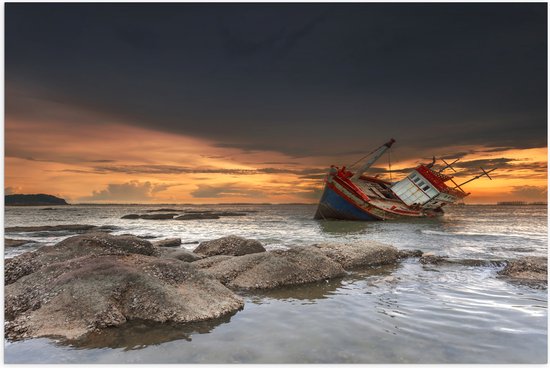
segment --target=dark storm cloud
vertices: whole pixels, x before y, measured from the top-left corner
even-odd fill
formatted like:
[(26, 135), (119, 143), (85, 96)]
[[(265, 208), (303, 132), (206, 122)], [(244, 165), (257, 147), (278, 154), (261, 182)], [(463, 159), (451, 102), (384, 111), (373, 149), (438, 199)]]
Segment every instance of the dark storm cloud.
[[(38, 116), (24, 102), (30, 98), (93, 111), (148, 128), (213, 139), (219, 147), (235, 147), (250, 151), (273, 150), (296, 156), (362, 151), (395, 136), (403, 147), (413, 150), (459, 145), (521, 148), (546, 146), (547, 33), (546, 3), (466, 4), (150, 4), (57, 4), (6, 4), (6, 116)], [(88, 118), (72, 116), (73, 123), (90, 122)], [(110, 119), (91, 119), (98, 125)]]
[(219, 198), (236, 197), (259, 198), (267, 198), (268, 194), (272, 196), (293, 195), (307, 199), (317, 199), (321, 196), (322, 188), (314, 187), (295, 188), (292, 190), (275, 190), (271, 188), (264, 187), (260, 188), (256, 187), (252, 188), (236, 183), (225, 183), (227, 184), (214, 185), (198, 184), (197, 189), (189, 193), (195, 198)]
[(311, 175), (323, 173), (327, 170), (323, 169), (310, 168), (300, 169), (269, 168), (246, 169), (230, 169), (210, 167), (198, 167), (194, 168), (182, 166), (166, 165), (116, 165), (111, 166), (95, 166), (88, 170), (80, 170), (68, 169), (62, 170), (63, 172), (86, 173), (95, 173), (100, 174), (113, 173), (136, 174), (215, 174), (238, 175), (276, 174), (289, 174), (301, 176), (306, 175)]

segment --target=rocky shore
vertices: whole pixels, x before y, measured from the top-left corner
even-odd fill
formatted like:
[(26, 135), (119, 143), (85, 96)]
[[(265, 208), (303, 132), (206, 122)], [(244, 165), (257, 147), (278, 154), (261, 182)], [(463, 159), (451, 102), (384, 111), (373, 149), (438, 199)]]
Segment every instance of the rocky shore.
[(422, 266), (433, 267), (457, 264), (469, 266), (489, 265), (504, 267), (499, 273), (502, 277), (546, 283), (547, 259), (531, 257), (508, 261), (455, 260), (414, 250), (399, 250), (392, 246), (370, 241), (359, 241), (352, 243), (325, 243), (294, 247), (287, 250), (266, 250), (260, 241), (234, 236), (229, 236), (201, 243), (192, 251), (181, 248), (182, 240), (175, 238), (153, 242), (131, 235), (114, 236), (104, 232), (86, 228), (87, 233), (68, 238), (53, 246), (42, 247), (34, 251), (5, 260), (5, 336), (12, 340), (48, 336), (58, 336), (69, 339), (78, 339), (92, 332), (97, 333), (109, 327), (118, 327), (132, 321), (171, 323), (184, 323), (202, 321), (228, 316), (243, 308), (245, 302), (239, 294), (246, 290), (264, 290), (316, 282), (341, 277), (351, 272), (387, 265), (395, 265), (407, 258), (416, 257)]
[(398, 251), (391, 246), (367, 242), (340, 246), (321, 244), (287, 250), (266, 251), (258, 241), (232, 236), (201, 243), (197, 248), (197, 252), (162, 246), (134, 236), (113, 236), (101, 231), (68, 238), (53, 246), (47, 247), (6, 260), (5, 265), (5, 336), (11, 340), (44, 336), (59, 336), (70, 339), (76, 339), (90, 332), (121, 325), (131, 320), (184, 323), (218, 318), (235, 312), (243, 307), (243, 299), (236, 293), (240, 289), (265, 289), (311, 282), (343, 276), (346, 269), (398, 262)]

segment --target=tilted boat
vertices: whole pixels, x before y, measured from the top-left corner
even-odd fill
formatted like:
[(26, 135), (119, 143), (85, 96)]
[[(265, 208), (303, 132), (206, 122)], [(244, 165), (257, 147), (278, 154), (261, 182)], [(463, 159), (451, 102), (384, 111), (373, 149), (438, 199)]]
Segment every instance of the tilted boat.
[(354, 172), (342, 167), (331, 166), (325, 180), (325, 187), (314, 218), (323, 219), (362, 220), (366, 221), (389, 220), (404, 218), (413, 218), (434, 217), (443, 215), (443, 207), (460, 201), (471, 193), (463, 191), (462, 186), (485, 175), (491, 179), (488, 174), (496, 169), (486, 171), (481, 167), (482, 173), (461, 184), (455, 184), (453, 177), (442, 173), (447, 169), (455, 170), (452, 166), (457, 160), (449, 164), (445, 160), (441, 160), (447, 165), (436, 171), (433, 167), (435, 163), (435, 156), (431, 163), (419, 165), (408, 175), (400, 181), (392, 182), (364, 174), (393, 144), (396, 140), (392, 139), (372, 152), (369, 159), (358, 169)]

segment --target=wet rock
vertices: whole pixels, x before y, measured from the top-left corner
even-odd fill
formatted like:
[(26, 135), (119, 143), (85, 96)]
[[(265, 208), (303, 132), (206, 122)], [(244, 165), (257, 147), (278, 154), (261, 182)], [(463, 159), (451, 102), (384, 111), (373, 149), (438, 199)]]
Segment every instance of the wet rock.
[(244, 289), (269, 289), (287, 285), (298, 285), (343, 276), (345, 271), (340, 264), (327, 257), (319, 250), (312, 247), (298, 247), (288, 250), (278, 250), (232, 257), (224, 256), (211, 257), (228, 257), (213, 259), (208, 258), (192, 263), (203, 269), (229, 287)]
[(226, 216), (227, 217), (243, 216), (247, 216), (247, 214), (242, 212), (233, 212), (226, 211), (222, 212), (215, 212), (212, 214), (222, 217)]
[(241, 237), (232, 235), (209, 241), (201, 242), (198, 247), (193, 252), (207, 256), (222, 255), (242, 256), (242, 255), (254, 253), (265, 252), (266, 250), (258, 240), (248, 239)]
[(158, 220), (165, 220), (172, 219), (179, 214), (175, 213), (169, 213), (167, 214), (155, 214), (141, 215), (140, 217), (141, 219)]
[(402, 259), (407, 258), (418, 258), (423, 256), (423, 252), (420, 250), (401, 249), (401, 250), (398, 251), (398, 258)]
[(399, 255), (398, 251), (395, 247), (372, 241), (361, 241), (352, 243), (331, 243), (317, 244), (310, 246), (315, 248), (331, 259), (341, 264), (344, 269), (352, 269), (360, 267), (390, 264), (397, 262)]
[(70, 225), (64, 225), (42, 226), (24, 226), (6, 227), (4, 232), (27, 232), (48, 231), (76, 231), (74, 232), (91, 230), (97, 228), (97, 226), (89, 225), (72, 224)]
[(429, 253), (425, 253), (427, 254), (423, 254), (421, 258), (420, 256), (419, 262), (422, 264), (439, 264), (448, 263), (449, 261), (447, 256), (440, 256)]
[(547, 282), (547, 257), (525, 257), (518, 259), (509, 261), (506, 267), (498, 273), (501, 275), (509, 277), (518, 280), (542, 282)]
[(34, 338), (44, 336), (60, 336), (71, 339), (76, 339), (90, 332), (121, 325), (130, 320), (139, 320), (164, 323), (169, 322), (181, 323), (199, 321), (220, 317), (235, 312), (243, 307), (243, 300), (210, 276), (190, 264), (173, 259), (164, 259), (138, 254), (101, 255), (93, 254), (47, 265), (5, 287), (5, 336), (10, 339)]
[(36, 243), (37, 242), (32, 240), (16, 239), (11, 239), (5, 238), (4, 245), (6, 247), (18, 247), (23, 245), (32, 243)]
[(174, 250), (170, 249), (170, 251), (163, 254), (164, 259), (165, 258), (171, 258), (186, 262), (194, 262), (202, 259), (204, 257), (195, 253), (185, 249), (180, 249)]
[(148, 241), (132, 236), (114, 236), (101, 232), (87, 234), (74, 236), (66, 239), (55, 245), (50, 247), (43, 247), (33, 252), (26, 253), (10, 259), (5, 260), (5, 284), (11, 284), (24, 276), (37, 271), (42, 267), (55, 263), (63, 262), (72, 259), (91, 255), (122, 254), (140, 254), (152, 256), (156, 256), (160, 255), (160, 251)]
[(175, 218), (175, 220), (186, 220), (205, 219), (219, 219), (219, 216), (215, 214), (205, 213), (189, 213), (182, 215)]
[(139, 219), (140, 217), (140, 215), (136, 214), (127, 214), (129, 215), (125, 215), (120, 218), (122, 219)]
[(160, 247), (179, 247), (181, 244), (181, 238), (170, 238), (168, 239), (161, 240), (159, 241), (153, 242), (154, 245)]
[(205, 257), (199, 260), (195, 261), (195, 266), (196, 266), (202, 269), (206, 269), (211, 267), (223, 261), (234, 258), (234, 256), (222, 255), (219, 255), (215, 256)]
[(149, 213), (154, 212), (182, 212), (181, 210), (169, 208), (163, 208), (159, 209), (156, 209), (145, 211)]

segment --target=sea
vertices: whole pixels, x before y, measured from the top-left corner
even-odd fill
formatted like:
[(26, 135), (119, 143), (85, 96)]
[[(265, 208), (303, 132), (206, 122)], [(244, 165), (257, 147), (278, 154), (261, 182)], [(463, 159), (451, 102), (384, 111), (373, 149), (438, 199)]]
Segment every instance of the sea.
[[(457, 260), (472, 259), (489, 261), (474, 264), (423, 265), (414, 257), (395, 265), (353, 271), (341, 278), (310, 284), (265, 291), (238, 292), (246, 300), (244, 309), (221, 319), (184, 325), (152, 324), (137, 321), (77, 343), (54, 338), (43, 338), (4, 342), (4, 363), (360, 363), (547, 363), (548, 351), (547, 289), (544, 285), (513, 282), (497, 274), (504, 267), (500, 261), (527, 256), (548, 256), (547, 206), (512, 206), (468, 205), (448, 207), (442, 218), (378, 222), (314, 220), (315, 205), (265, 205), (80, 205), (62, 206), (47, 210), (42, 207), (5, 207), (5, 227), (70, 224), (84, 224), (113, 227), (112, 234), (133, 234), (155, 240), (178, 237), (182, 239), (182, 247), (193, 251), (199, 242), (229, 235), (237, 235), (261, 241), (267, 249), (285, 249), (323, 242), (351, 242), (373, 240), (392, 245), (400, 249), (416, 249)], [(120, 219), (125, 214), (142, 213), (167, 206), (179, 211), (200, 210), (243, 211), (247, 216), (225, 217), (214, 220), (134, 220)], [(5, 258), (53, 245), (75, 233), (42, 231), (31, 233), (6, 233), (5, 238), (34, 240), (38, 243), (4, 249)]]

